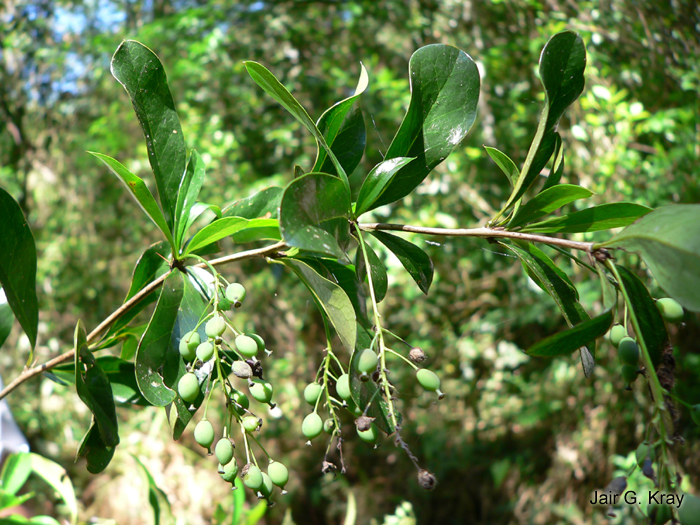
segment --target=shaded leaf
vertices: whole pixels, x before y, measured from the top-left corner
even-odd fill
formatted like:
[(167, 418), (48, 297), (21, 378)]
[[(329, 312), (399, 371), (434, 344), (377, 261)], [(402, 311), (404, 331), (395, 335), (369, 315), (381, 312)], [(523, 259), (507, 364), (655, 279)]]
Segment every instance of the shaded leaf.
[(550, 357), (570, 354), (574, 351), (584, 346), (589, 342), (606, 334), (612, 325), (614, 320), (614, 316), (612, 310), (607, 310), (600, 315), (582, 322), (567, 330), (548, 337), (540, 341), (525, 351), (528, 355), (544, 357)]
[(640, 217), (650, 212), (651, 208), (633, 203), (622, 202), (604, 204), (574, 212), (570, 214), (527, 225), (520, 231), (532, 233), (553, 233), (557, 232), (564, 233), (591, 232), (626, 226), (630, 224)]
[(302, 249), (334, 256), (338, 258), (345, 258), (345, 254), (339, 245), (335, 237), (320, 226), (322, 222), (337, 218), (349, 216), (351, 205), (349, 192), (343, 183), (338, 178), (327, 174), (315, 173), (310, 173), (292, 181), (285, 190), (282, 198), (280, 210), (280, 228), (284, 240), (288, 245)]
[(393, 253), (394, 253), (404, 267), (409, 273), (423, 293), (427, 295), (433, 278), (434, 269), (432, 260), (424, 251), (414, 244), (399, 237), (385, 232), (375, 231), (369, 232), (389, 249)]
[(414, 159), (409, 157), (397, 157), (392, 159), (381, 162), (374, 167), (367, 176), (359, 192), (355, 209), (355, 216), (358, 217), (371, 209), (373, 204), (381, 197), (384, 191), (388, 188), (395, 176), (400, 170)]
[(14, 315), (5, 295), (4, 291), (0, 286), (0, 349), (8, 337), (11, 331), (14, 320)]
[(700, 313), (700, 236), (700, 204), (685, 204), (661, 207), (649, 213), (617, 234), (608, 241), (594, 247), (621, 249), (639, 254), (662, 288), (688, 310)]
[(508, 230), (529, 222), (540, 217), (548, 214), (573, 201), (590, 197), (594, 192), (577, 185), (560, 184), (544, 190), (520, 207), (515, 215), (510, 221), (508, 225)]
[(262, 190), (249, 197), (236, 201), (228, 207), (223, 210), (222, 217), (241, 217), (249, 219), (264, 218), (268, 218), (268, 213), (270, 218), (278, 219), (278, 212), (284, 189), (277, 187), (270, 187)]
[(38, 301), (36, 291), (36, 278), (37, 258), (35, 241), (29, 226), (19, 205), (8, 192), (0, 188), (0, 253), (0, 284), (4, 291), (8, 303), (27, 336), (33, 349), (36, 344), (38, 321)]
[(484, 146), (487, 153), (490, 157), (498, 166), (505, 175), (512, 187), (518, 179), (519, 175), (519, 170), (513, 161), (504, 153), (495, 148)]
[(555, 143), (554, 160), (552, 169), (546, 180), (542, 190), (543, 191), (558, 184), (562, 177), (565, 165), (563, 151), (562, 141), (558, 132), (555, 136)]
[(397, 201), (412, 192), (427, 176), (432, 170), (446, 158), (468, 133), (475, 120), (480, 86), (479, 73), (474, 61), (464, 52), (454, 47), (441, 44), (433, 44), (418, 49), (412, 56), (409, 63), (409, 76), (411, 88), (411, 100), (406, 114), (386, 154), (385, 159), (400, 157), (415, 157), (415, 160), (399, 171), (382, 194), (369, 209)]
[[(386, 269), (383, 263), (368, 243), (364, 242), (365, 249), (367, 253), (375, 296), (377, 303), (381, 302), (386, 295), (388, 286), (388, 279)], [(367, 276), (365, 262), (361, 247), (358, 247), (356, 254), (356, 259), (357, 277), (364, 282)]]
[(179, 188), (186, 169), (186, 148), (180, 123), (168, 85), (164, 68), (155, 53), (142, 44), (132, 40), (126, 40), (120, 44), (112, 59), (111, 66), (112, 74), (124, 87), (129, 95), (145, 136), (149, 158), (155, 177), (164, 216), (171, 232), (174, 230), (175, 212)]
[(205, 175), (205, 168), (204, 163), (201, 157), (197, 152), (193, 150), (181, 181), (177, 196), (175, 215), (175, 238), (177, 252), (181, 253), (192, 206), (195, 204), (203, 183)]

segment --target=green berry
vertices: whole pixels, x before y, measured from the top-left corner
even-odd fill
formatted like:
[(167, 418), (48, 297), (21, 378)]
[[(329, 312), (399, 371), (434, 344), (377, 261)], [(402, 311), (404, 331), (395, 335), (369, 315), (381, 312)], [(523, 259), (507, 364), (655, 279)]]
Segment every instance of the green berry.
[(683, 501), (678, 510), (678, 513), (681, 525), (700, 525), (700, 498), (690, 494), (684, 494)]
[(256, 491), (261, 489), (263, 483), (263, 479), (262, 474), (258, 467), (252, 464), (247, 464), (247, 471), (242, 475), (242, 479), (245, 485), (250, 488)]
[(378, 362), (378, 358), (375, 352), (370, 349), (364, 349), (361, 353), (358, 360), (357, 368), (360, 372), (369, 374), (375, 371), (377, 367)]
[(638, 375), (637, 370), (638, 372), (638, 367), (625, 364), (621, 368), (621, 374), (624, 381), (628, 386), (636, 380)]
[(206, 323), (205, 327), (205, 331), (208, 337), (212, 339), (222, 336), (226, 329), (226, 324), (224, 318), (218, 315), (215, 315)]
[(421, 386), (425, 389), (429, 391), (433, 391), (437, 393), (439, 399), (443, 399), (444, 395), (440, 390), (440, 380), (438, 376), (433, 372), (427, 369), (421, 369), (417, 371), (417, 379)]
[(194, 373), (187, 373), (178, 381), (178, 392), (180, 396), (184, 401), (189, 403), (194, 401), (198, 396), (200, 391), (198, 379)]
[(206, 420), (201, 420), (196, 426), (194, 432), (194, 436), (197, 443), (201, 446), (208, 449), (210, 448), (214, 441), (215, 436), (213, 427), (210, 422)]
[(269, 499), (272, 493), (273, 488), (273, 484), (270, 477), (268, 473), (262, 472), (261, 474), (263, 479), (263, 483), (259, 490), (263, 494), (264, 498)]
[(265, 343), (263, 339), (259, 335), (252, 333), (251, 334), (247, 334), (248, 336), (256, 341), (258, 347), (258, 351), (261, 352), (265, 351)]
[(678, 302), (671, 298), (663, 298), (656, 301), (656, 305), (664, 320), (671, 323), (678, 323), (683, 320), (684, 314), (683, 307)]
[(621, 324), (617, 324), (612, 327), (609, 333), (609, 338), (614, 347), (618, 347), (622, 339), (627, 336), (625, 328)]
[(640, 353), (637, 343), (631, 337), (623, 337), (620, 341), (618, 347), (618, 357), (621, 363), (633, 366), (636, 366), (638, 362)]
[(219, 464), (219, 471), (222, 478), (225, 481), (233, 483), (235, 478), (238, 473), (238, 467), (234, 458), (233, 460), (224, 465)]
[(284, 464), (277, 462), (271, 462), (268, 467), (268, 474), (272, 482), (277, 486), (283, 489), (287, 483), (289, 479), (289, 472), (287, 468)]
[(358, 431), (359, 437), (363, 440), (370, 443), (376, 443), (378, 436), (378, 430), (375, 424), (372, 423), (369, 429), (365, 431)]
[(253, 385), (249, 387), (249, 391), (252, 397), (261, 403), (270, 403), (272, 397), (273, 391), (272, 385), (267, 382), (262, 380), (256, 379)]
[(196, 332), (190, 331), (183, 336), (180, 341), (179, 346), (179, 351), (183, 358), (187, 361), (193, 361), (196, 355), (196, 347), (200, 344), (201, 340), (199, 334)]
[(257, 355), (258, 351), (258, 345), (256, 341), (252, 338), (247, 335), (240, 335), (235, 338), (235, 345), (238, 351), (244, 356), (249, 358)]
[(247, 416), (242, 419), (242, 425), (247, 432), (252, 432), (256, 431), (259, 425), (259, 419), (253, 416)]
[(307, 403), (315, 407), (317, 401), (322, 394), (323, 388), (320, 384), (316, 383), (311, 383), (305, 387), (303, 395)]
[(245, 298), (246, 294), (245, 288), (241, 284), (237, 283), (232, 283), (226, 288), (225, 295), (228, 300), (238, 309), (241, 305)]
[(335, 422), (332, 418), (328, 418), (324, 423), (323, 428), (324, 432), (328, 434), (328, 435), (332, 435), (333, 432), (335, 428)]
[(217, 443), (215, 449), (215, 454), (220, 464), (227, 465), (233, 458), (234, 451), (233, 446), (229, 438), (221, 438)]
[(302, 432), (304, 436), (311, 440), (317, 437), (321, 434), (323, 427), (323, 422), (320, 417), (317, 413), (312, 413), (306, 416), (302, 424)]
[(233, 409), (241, 416), (245, 414), (250, 405), (248, 397), (242, 392), (238, 391), (234, 391), (231, 397), (235, 404), (232, 405)]
[(214, 346), (210, 342), (206, 341), (197, 346), (196, 353), (197, 358), (204, 362), (208, 361), (213, 357), (214, 353)]
[(338, 379), (336, 385), (336, 389), (338, 396), (342, 399), (346, 401), (352, 400), (352, 398), (349, 381), (350, 379), (348, 374), (342, 374)]
[(642, 442), (638, 447), (635, 452), (636, 461), (638, 466), (641, 467), (645, 460), (648, 456), (653, 462), (655, 456), (654, 448), (650, 446), (648, 442)]
[(696, 424), (700, 426), (700, 404), (696, 404), (691, 407), (691, 417)]

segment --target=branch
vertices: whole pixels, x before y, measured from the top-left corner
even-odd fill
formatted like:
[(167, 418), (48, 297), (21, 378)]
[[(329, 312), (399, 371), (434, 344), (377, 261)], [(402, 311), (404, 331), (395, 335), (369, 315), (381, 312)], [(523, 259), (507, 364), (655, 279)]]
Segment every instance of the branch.
[[(116, 321), (124, 315), (141, 300), (160, 286), (168, 275), (167, 273), (148, 284), (116, 310), (96, 327), (87, 337), (87, 344), (92, 343), (98, 339), (99, 335), (110, 327)], [(73, 359), (75, 354), (75, 349), (70, 350), (40, 365), (26, 369), (0, 392), (0, 400), (5, 397), (23, 383), (33, 377), (53, 368), (58, 365)], [(262, 248), (245, 251), (211, 260), (209, 264), (213, 266), (222, 265), (232, 262), (258, 257), (264, 257), (273, 254), (286, 246), (284, 242), (279, 242), (275, 244)], [(206, 266), (204, 262), (194, 266), (202, 268)]]
[(588, 253), (592, 253), (593, 242), (584, 242), (574, 241), (541, 235), (522, 233), (498, 229), (487, 228), (459, 229), (436, 228), (422, 227), (407, 225), (380, 223), (364, 223), (358, 225), (362, 230), (369, 231), (380, 231), (384, 230), (393, 231), (400, 231), (431, 235), (444, 236), (490, 238), (505, 238), (535, 242), (584, 251)]

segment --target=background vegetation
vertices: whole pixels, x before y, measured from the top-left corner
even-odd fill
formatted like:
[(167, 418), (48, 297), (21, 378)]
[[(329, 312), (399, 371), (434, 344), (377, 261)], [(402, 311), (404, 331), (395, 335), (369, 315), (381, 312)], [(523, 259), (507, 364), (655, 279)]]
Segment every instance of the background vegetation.
[[(311, 137), (248, 78), (241, 61), (249, 58), (267, 65), (315, 117), (353, 91), (362, 61), (370, 73), (370, 88), (361, 100), (369, 130), (367, 157), (350, 179), (357, 184), (381, 158), (402, 117), (409, 98), (407, 63), (414, 49), (437, 41), (462, 48), (478, 62), (483, 84), (477, 124), (459, 148), (411, 197), (373, 212), (376, 220), (445, 227), (477, 225), (501, 206), (508, 185), (481, 146), (497, 146), (521, 165), (534, 132), (542, 98), (535, 66), (548, 37), (566, 28), (581, 33), (589, 53), (586, 91), (561, 122), (568, 178), (598, 193), (601, 201), (628, 200), (652, 206), (700, 202), (700, 8), (692, 0), (575, 2), (525, 0), (474, 2), (453, 0), (279, 1), (113, 0), (6, 2), (0, 21), (0, 183), (20, 201), (36, 237), (39, 254), (40, 334), (36, 357), (41, 361), (70, 348), (77, 317), (92, 328), (123, 301), (136, 257), (157, 237), (153, 224), (142, 219), (116, 178), (84, 151), (106, 152), (152, 184), (145, 145), (125, 92), (109, 73), (109, 58), (123, 38), (135, 38), (153, 49), (164, 63), (188, 144), (204, 155), (208, 180), (200, 199), (223, 206), (267, 186), (290, 181), (294, 164), (310, 166), (315, 150)], [(390, 277), (390, 291), (382, 306), (389, 328), (428, 353), (448, 395), (440, 404), (417, 388), (406, 369), (404, 439), (441, 482), (433, 493), (419, 489), (411, 462), (386, 439), (379, 450), (352, 438), (346, 445), (347, 476), (321, 475), (322, 444), (306, 447), (300, 432), (302, 387), (312, 379), (325, 344), (323, 326), (307, 291), (278, 269), (256, 260), (223, 269), (225, 276), (247, 284), (250, 299), (238, 319), (256, 329), (276, 352), (269, 374), (276, 378), (280, 411), (264, 437), (294, 470), (289, 495), (261, 519), (266, 523), (341, 523), (350, 499), (357, 503), (357, 523), (381, 522), (402, 503), (420, 523), (604, 523), (604, 512), (586, 503), (630, 458), (647, 424), (646, 392), (623, 390), (610, 344), (602, 342), (594, 376), (586, 381), (576, 358), (547, 360), (528, 357), (519, 350), (565, 326), (553, 303), (528, 281), (517, 260), (492, 252), (486, 242), (469, 239), (439, 239), (421, 244), (434, 260), (437, 277), (427, 298), (400, 272)], [(152, 523), (147, 484), (131, 454), (140, 458), (168, 496), (178, 523), (209, 523), (232, 506), (228, 489), (188, 433), (178, 442), (169, 441), (165, 416), (160, 409), (120, 410), (123, 440), (109, 469), (95, 477), (72, 459), (90, 416), (74, 392), (44, 379), (26, 384), (8, 400), (34, 450), (67, 466), (80, 498), (82, 521)], [(671, 328), (677, 363), (677, 393), (691, 403), (700, 403), (700, 321), (692, 315), (683, 326)], [(700, 487), (700, 432), (684, 410), (680, 426), (687, 444), (676, 451), (686, 490)], [(22, 369), (29, 347), (17, 327), (0, 356), (0, 369), (6, 382)], [(39, 512), (61, 515), (53, 494), (44, 492), (33, 501)], [(592, 311), (601, 310), (595, 281), (581, 299)], [(580, 235), (581, 240), (602, 240), (609, 233)], [(573, 264), (566, 272), (578, 283), (582, 274)], [(399, 264), (386, 255), (389, 268)]]

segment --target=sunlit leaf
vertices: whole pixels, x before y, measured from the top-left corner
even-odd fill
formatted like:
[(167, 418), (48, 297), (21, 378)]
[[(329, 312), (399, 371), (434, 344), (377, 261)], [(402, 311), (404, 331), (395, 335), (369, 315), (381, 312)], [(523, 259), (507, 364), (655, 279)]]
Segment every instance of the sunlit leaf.
[(168, 525), (174, 522), (169, 501), (165, 493), (157, 484), (147, 468), (136, 455), (132, 454), (132, 456), (145, 475), (148, 483), (148, 500), (154, 514), (154, 525)]
[(540, 217), (548, 214), (573, 201), (590, 197), (594, 192), (577, 185), (560, 184), (544, 190), (520, 207), (515, 215), (508, 223), (508, 230), (530, 222)]
[(384, 161), (376, 165), (369, 173), (364, 181), (359, 193), (355, 209), (355, 216), (358, 217), (367, 211), (371, 209), (373, 204), (380, 198), (400, 170), (414, 159), (403, 157), (398, 157)]
[(513, 186), (517, 180), (519, 175), (519, 170), (513, 161), (504, 153), (495, 148), (484, 146), (487, 153), (490, 157), (498, 166), (506, 176), (511, 186)]
[(36, 453), (29, 453), (33, 472), (40, 477), (58, 494), (65, 505), (70, 517), (70, 523), (76, 524), (78, 515), (78, 506), (74, 488), (66, 469), (57, 463)]
[(183, 177), (178, 190), (175, 214), (175, 234), (176, 248), (179, 252), (183, 247), (184, 237), (185, 237), (190, 215), (190, 210), (195, 203), (201, 189), (205, 175), (205, 170), (204, 163), (201, 157), (197, 152), (193, 150)]
[(640, 217), (650, 212), (651, 208), (633, 203), (621, 202), (604, 204), (571, 213), (567, 215), (552, 218), (525, 226), (521, 231), (532, 233), (566, 233), (591, 232), (626, 226), (630, 224)]
[(214, 221), (197, 232), (187, 244), (185, 252), (187, 254), (195, 252), (203, 247), (234, 234), (247, 226), (248, 220), (238, 217), (224, 217)]
[(278, 218), (278, 209), (280, 205), (283, 193), (283, 188), (275, 187), (270, 187), (262, 190), (249, 197), (236, 201), (228, 207), (223, 210), (222, 217), (241, 217), (249, 219), (264, 218)]

